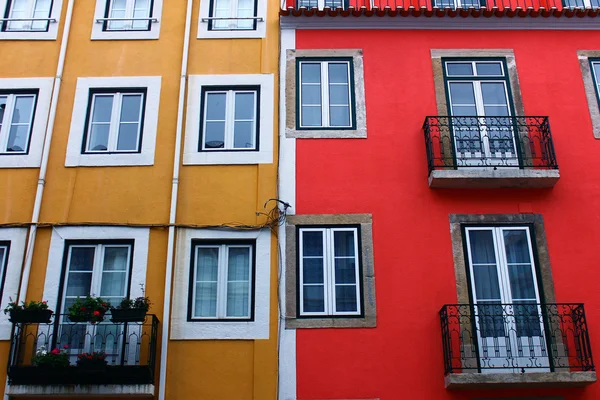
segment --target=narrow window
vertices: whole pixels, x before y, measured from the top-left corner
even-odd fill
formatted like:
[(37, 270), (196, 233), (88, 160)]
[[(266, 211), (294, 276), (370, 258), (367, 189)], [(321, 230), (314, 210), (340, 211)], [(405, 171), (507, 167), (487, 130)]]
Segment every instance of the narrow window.
[(37, 92), (24, 93), (14, 93), (0, 92), (0, 154), (27, 154), (32, 130), (37, 96)]
[(88, 109), (88, 121), (83, 153), (131, 153), (140, 151), (142, 137), (146, 89), (137, 89), (129, 91), (91, 91)]
[(141, 31), (150, 30), (151, 26), (152, 6), (152, 0), (108, 0), (106, 15), (107, 21), (105, 21), (104, 28), (105, 31)]
[(256, 30), (257, 19), (256, 16), (256, 0), (212, 0), (210, 7), (210, 18), (208, 28), (210, 30)]
[(0, 241), (0, 298), (2, 298), (7, 267), (8, 267), (8, 258), (10, 247), (10, 241)]
[(52, 7), (53, 0), (8, 0), (5, 12), (5, 18), (10, 19), (3, 24), (2, 31), (48, 31), (49, 19)]
[(334, 228), (299, 228), (299, 303), (301, 316), (319, 316), (330, 315), (334, 316), (361, 315), (360, 292), (360, 277), (358, 239), (358, 228), (338, 227)]
[(193, 247), (190, 308), (191, 319), (196, 320), (211, 319), (215, 320), (240, 319), (248, 320), (252, 318), (254, 253), (255, 244), (238, 242), (234, 244), (193, 242)]
[(200, 151), (231, 150), (258, 150), (258, 126), (259, 118), (258, 114), (259, 94), (259, 87), (239, 87), (237, 88), (214, 88), (203, 90), (201, 136)]
[(594, 84), (599, 106), (600, 106), (600, 60), (596, 59), (592, 59), (594, 60), (590, 60), (590, 61)]
[(329, 128), (354, 129), (354, 119), (352, 107), (353, 101), (352, 59), (343, 59), (323, 61), (304, 59), (299, 61), (299, 100), (300, 108), (299, 129)]

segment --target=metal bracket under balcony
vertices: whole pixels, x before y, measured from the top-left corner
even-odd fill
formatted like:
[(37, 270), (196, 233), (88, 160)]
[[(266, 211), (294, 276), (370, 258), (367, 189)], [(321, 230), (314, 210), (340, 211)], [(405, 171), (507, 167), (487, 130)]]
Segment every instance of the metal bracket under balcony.
[(491, 303), (446, 305), (440, 310), (445, 374), (445, 385), (447, 389), (478, 389), (560, 387), (582, 387), (595, 383), (597, 379), (592, 356), (583, 304), (538, 304), (526, 302), (517, 302), (510, 304)]
[(429, 174), (429, 186), (433, 188), (546, 188), (553, 187), (560, 179), (548, 117), (524, 116), (515, 117), (507, 116), (485, 117), (479, 116), (435, 116), (426, 118), (423, 126)]
[[(159, 322), (155, 315), (147, 315), (144, 322), (116, 323), (108, 321), (94, 324), (89, 322), (81, 323), (70, 322), (66, 315), (55, 315), (52, 323), (15, 324), (11, 344), (9, 357), (7, 394), (12, 397), (51, 396), (61, 397), (70, 396), (84, 396), (109, 397), (118, 396), (153, 397), (157, 339)], [(80, 359), (102, 351), (105, 356), (106, 364), (84, 364)]]

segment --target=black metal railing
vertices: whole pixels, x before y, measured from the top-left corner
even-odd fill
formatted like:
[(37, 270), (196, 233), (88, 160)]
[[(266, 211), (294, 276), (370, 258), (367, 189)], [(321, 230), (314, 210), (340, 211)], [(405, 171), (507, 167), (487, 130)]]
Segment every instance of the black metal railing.
[(423, 125), (428, 167), (429, 173), (436, 169), (479, 168), (490, 168), (494, 169), (507, 167), (516, 168), (553, 169), (558, 168), (548, 117), (540, 116), (520, 116), (516, 117), (504, 116), (497, 117), (463, 116), (427, 116)]
[(511, 370), (516, 373), (559, 371), (571, 372), (594, 371), (594, 367), (585, 313), (583, 304), (539, 304), (524, 302), (509, 304), (490, 303), (483, 304), (456, 304), (443, 306), (440, 312), (445, 373), (481, 372), (485, 370)]
[[(89, 322), (81, 323), (68, 322), (66, 315), (55, 315), (52, 323), (15, 324), (10, 347), (8, 374), (10, 384), (34, 384), (38, 385), (57, 384), (153, 384), (156, 364), (156, 352), (159, 320), (155, 315), (147, 315), (145, 321), (140, 323), (114, 323), (109, 321), (111, 315), (107, 315), (107, 321), (95, 324)], [(80, 355), (104, 351), (107, 363), (106, 367), (90, 370), (82, 366), (77, 366), (77, 361)], [(52, 350), (62, 352), (69, 361), (67, 366), (49, 368), (38, 363), (39, 356), (52, 352)]]
[(366, 11), (397, 10), (418, 10), (423, 11), (446, 10), (478, 10), (495, 12), (500, 11), (511, 10), (522, 13), (524, 10), (537, 11), (587, 10), (596, 11), (600, 9), (600, 0), (281, 0), (281, 10), (299, 10), (304, 9), (309, 10), (313, 9), (320, 10), (362, 10)]

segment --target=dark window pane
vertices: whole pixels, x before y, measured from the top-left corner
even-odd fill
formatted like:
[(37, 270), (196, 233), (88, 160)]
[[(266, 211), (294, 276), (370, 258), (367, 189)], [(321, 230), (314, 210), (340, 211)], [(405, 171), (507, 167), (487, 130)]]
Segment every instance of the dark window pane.
[(317, 285), (313, 286), (303, 286), (303, 306), (304, 312), (324, 312), (324, 285)]
[(323, 256), (323, 232), (319, 231), (302, 231), (303, 249), (303, 256)]
[[(471, 63), (447, 63), (447, 75), (452, 76), (469, 76), (473, 75), (473, 69)], [(451, 1), (447, 4), (442, 3), (444, 2), (436, 2), (436, 4), (443, 5), (449, 5), (453, 6), (455, 4)]]
[(476, 63), (477, 74), (481, 76), (501, 76), (503, 75), (502, 71), (502, 67), (500, 62), (496, 62), (498, 63)]
[(358, 309), (357, 305), (356, 290), (356, 285), (342, 286), (337, 285), (336, 288), (336, 312), (356, 312)]

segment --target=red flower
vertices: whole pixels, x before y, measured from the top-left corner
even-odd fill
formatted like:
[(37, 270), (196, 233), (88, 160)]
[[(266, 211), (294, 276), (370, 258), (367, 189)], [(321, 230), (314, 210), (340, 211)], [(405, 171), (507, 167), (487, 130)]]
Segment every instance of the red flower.
[(93, 314), (95, 316), (100, 316), (100, 312), (98, 311), (94, 311)]
[(86, 311), (86, 308), (83, 306), (81, 306), (80, 309), (80, 311)]
[(106, 308), (107, 307), (106, 303), (102, 303), (102, 307)]
[(42, 301), (42, 304), (47, 304), (47, 301)]
[(92, 358), (92, 356), (88, 356), (88, 359), (91, 360)]
[(61, 352), (60, 351), (58, 348), (54, 348), (51, 352), (51, 354), (56, 355), (57, 355)]
[(69, 345), (64, 345), (64, 347), (63, 345), (64, 349), (69, 349)]

